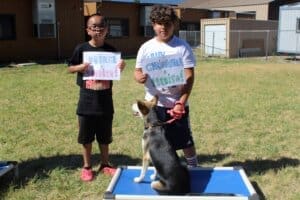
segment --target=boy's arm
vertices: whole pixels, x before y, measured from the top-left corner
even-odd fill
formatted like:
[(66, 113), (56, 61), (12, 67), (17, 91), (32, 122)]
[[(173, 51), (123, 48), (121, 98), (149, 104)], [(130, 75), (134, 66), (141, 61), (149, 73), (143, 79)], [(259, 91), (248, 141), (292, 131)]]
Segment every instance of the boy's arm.
[(170, 115), (176, 119), (180, 119), (185, 112), (185, 105), (187, 101), (192, 90), (193, 85), (194, 81), (194, 69), (192, 68), (185, 68), (184, 70), (186, 78), (186, 84), (183, 86), (180, 99), (177, 101), (176, 102), (174, 108), (169, 111)]
[(142, 68), (136, 68), (134, 72), (134, 78), (137, 82), (142, 84), (146, 82), (147, 78), (147, 74), (144, 74), (142, 70)]
[(117, 67), (121, 70), (121, 73), (124, 69), (126, 65), (125, 61), (123, 59), (119, 59), (121, 60), (117, 63)]
[(187, 101), (192, 90), (194, 82), (194, 68), (186, 68), (184, 69), (186, 80), (186, 85), (185, 83), (182, 89), (182, 94), (179, 100), (184, 106)]
[(81, 63), (83, 64), (73, 65), (69, 66), (68, 68), (68, 72), (72, 73), (79, 72), (83, 73), (84, 72), (88, 69), (89, 63)]

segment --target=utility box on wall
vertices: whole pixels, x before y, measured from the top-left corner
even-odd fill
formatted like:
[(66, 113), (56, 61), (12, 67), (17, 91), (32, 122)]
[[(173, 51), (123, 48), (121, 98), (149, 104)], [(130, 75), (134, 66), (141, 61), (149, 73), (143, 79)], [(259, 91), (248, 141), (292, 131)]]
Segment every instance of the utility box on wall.
[(39, 38), (56, 38), (56, 23), (55, 4), (55, 0), (33, 0), (33, 17), (34, 31), (34, 35)]

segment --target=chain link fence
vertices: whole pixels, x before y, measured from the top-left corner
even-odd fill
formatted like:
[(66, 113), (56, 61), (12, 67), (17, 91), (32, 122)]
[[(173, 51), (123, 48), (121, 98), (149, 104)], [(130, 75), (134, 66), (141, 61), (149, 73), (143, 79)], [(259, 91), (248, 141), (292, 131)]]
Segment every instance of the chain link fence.
[[(230, 58), (251, 57), (265, 57), (266, 59), (270, 56), (278, 55), (279, 53), (289, 55), (295, 55), (300, 54), (300, 33), (293, 32), (293, 34), (289, 31), (265, 30), (242, 30), (220, 31), (206, 31), (205, 33), (201, 31), (182, 31), (183, 30), (179, 31), (179, 38), (187, 41), (190, 45), (196, 52), (198, 57), (216, 57), (214, 56)], [(280, 48), (278, 50), (278, 44)]]

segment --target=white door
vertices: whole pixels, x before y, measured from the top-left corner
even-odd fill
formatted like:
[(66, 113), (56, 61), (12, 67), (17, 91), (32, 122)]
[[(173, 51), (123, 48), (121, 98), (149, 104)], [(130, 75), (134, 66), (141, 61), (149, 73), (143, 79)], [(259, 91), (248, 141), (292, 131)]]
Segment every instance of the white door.
[(214, 56), (217, 55), (226, 55), (226, 26), (224, 25), (206, 25), (205, 28), (204, 32), (205, 34), (204, 44), (205, 54)]
[(280, 6), (279, 19), (279, 24), (278, 39), (277, 43), (278, 47), (278, 52), (287, 53), (294, 53), (299, 54), (300, 52), (300, 6), (297, 7), (283, 6), (281, 8)]

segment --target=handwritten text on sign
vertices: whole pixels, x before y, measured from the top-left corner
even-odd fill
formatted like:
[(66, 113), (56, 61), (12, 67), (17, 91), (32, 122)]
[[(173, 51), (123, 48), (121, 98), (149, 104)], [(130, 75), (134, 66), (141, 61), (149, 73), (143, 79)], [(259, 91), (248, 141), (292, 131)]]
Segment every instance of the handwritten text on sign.
[(184, 68), (182, 58), (178, 55), (169, 55), (163, 57), (147, 59), (144, 63), (142, 67), (143, 67), (144, 72), (148, 74), (155, 86), (155, 87), (160, 88), (178, 85), (185, 84), (186, 80), (185, 81)]
[(120, 80), (120, 70), (117, 66), (117, 64), (121, 58), (121, 54), (118, 52), (83, 52), (83, 62), (86, 63), (90, 63), (88, 70), (85, 72), (83, 76), (83, 80)]

